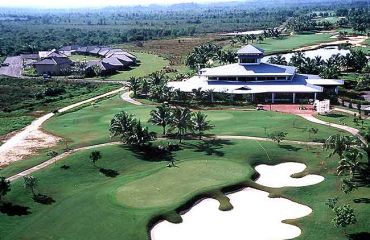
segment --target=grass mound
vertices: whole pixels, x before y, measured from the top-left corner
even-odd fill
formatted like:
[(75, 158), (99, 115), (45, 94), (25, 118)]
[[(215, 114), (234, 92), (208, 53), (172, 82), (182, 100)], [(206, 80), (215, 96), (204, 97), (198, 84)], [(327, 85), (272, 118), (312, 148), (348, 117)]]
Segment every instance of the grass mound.
[[(240, 181), (247, 180), (246, 176), (250, 176), (252, 171), (246, 166), (232, 162), (222, 161), (193, 160), (179, 163), (176, 167), (166, 168), (162, 169), (156, 173), (129, 183), (117, 189), (117, 201), (128, 207), (137, 208), (148, 208), (161, 207), (173, 205), (178, 205), (186, 195), (190, 198), (200, 193), (208, 191), (217, 188), (221, 188), (226, 186), (231, 182), (235, 183)], [(229, 173), (233, 173), (231, 177)], [(180, 181), (183, 184), (179, 185)]]

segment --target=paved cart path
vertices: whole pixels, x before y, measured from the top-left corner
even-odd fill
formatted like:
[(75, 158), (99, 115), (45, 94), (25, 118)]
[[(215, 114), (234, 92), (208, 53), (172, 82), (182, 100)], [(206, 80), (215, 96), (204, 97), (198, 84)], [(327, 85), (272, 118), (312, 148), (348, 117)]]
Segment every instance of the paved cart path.
[(137, 101), (136, 100), (131, 98), (130, 95), (133, 92), (127, 91), (129, 92), (124, 92), (121, 96), (121, 98), (122, 100), (132, 104), (135, 105), (139, 106), (144, 105), (141, 102)]
[(309, 114), (296, 114), (299, 116), (311, 122), (319, 124), (336, 128), (348, 132), (353, 135), (357, 137), (365, 144), (367, 144), (366, 140), (359, 134), (359, 130), (358, 129), (347, 126), (331, 123), (320, 120)]
[[(74, 149), (63, 153), (40, 164), (30, 168), (6, 179), (10, 181), (14, 181), (25, 176), (32, 174), (53, 164), (64, 159), (74, 153), (87, 150), (108, 146), (111, 146), (123, 144), (122, 142), (110, 142), (108, 143), (100, 144), (83, 147)], [(255, 137), (245, 136), (216, 136), (213, 138), (204, 138), (204, 140), (215, 140), (219, 139), (228, 140), (251, 140), (268, 142), (272, 142), (272, 140), (268, 138)], [(306, 145), (312, 145), (319, 146), (323, 143), (312, 142), (294, 141), (289, 140), (285, 140), (281, 143), (297, 144)], [(164, 140), (167, 138), (159, 138)]]

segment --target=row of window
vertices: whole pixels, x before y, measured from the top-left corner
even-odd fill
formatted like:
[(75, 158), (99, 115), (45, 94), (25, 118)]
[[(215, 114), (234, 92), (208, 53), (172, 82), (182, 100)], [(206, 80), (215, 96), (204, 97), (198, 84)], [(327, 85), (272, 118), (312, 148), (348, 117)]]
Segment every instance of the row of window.
[(286, 77), (265, 77), (261, 76), (263, 77), (218, 77), (220, 78), (214, 77), (209, 77), (208, 80), (211, 81), (239, 81), (243, 82), (260, 81), (267, 81), (282, 80), (286, 80)]

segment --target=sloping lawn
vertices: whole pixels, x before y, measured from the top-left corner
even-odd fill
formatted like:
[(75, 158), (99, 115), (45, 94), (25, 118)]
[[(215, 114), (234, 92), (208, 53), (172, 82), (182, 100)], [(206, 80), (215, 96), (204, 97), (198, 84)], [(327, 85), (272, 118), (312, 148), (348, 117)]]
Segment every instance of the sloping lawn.
[[(358, 120), (357, 123), (354, 120), (359, 118), (354, 118), (354, 116), (349, 114), (337, 111), (333, 111), (333, 112), (323, 115), (318, 115), (317, 118), (321, 119), (321, 120), (333, 123), (344, 125), (359, 129), (363, 128), (367, 128), (370, 127), (370, 121), (366, 119)], [(357, 111), (355, 110), (354, 110), (352, 111)]]
[(138, 53), (134, 52), (135, 56), (137, 56), (138, 60), (140, 60), (140, 65), (135, 67), (133, 67), (129, 70), (121, 71), (118, 73), (113, 75), (106, 78), (104, 79), (109, 80), (129, 80), (130, 77), (145, 77), (153, 73), (161, 70), (165, 67), (169, 65), (169, 61), (163, 58), (153, 54), (143, 53)]
[[(210, 121), (217, 127), (210, 133), (217, 135), (233, 135), (244, 136), (267, 137), (269, 133), (276, 131), (284, 131), (288, 133), (287, 139), (294, 140), (311, 141), (315, 139), (323, 140), (330, 136), (339, 132), (338, 130), (309, 122), (297, 116), (286, 114), (272, 112), (258, 111), (249, 111), (221, 110), (219, 111), (206, 111)], [(109, 132), (109, 125), (111, 120), (115, 114), (123, 110), (133, 114), (149, 127), (153, 131), (161, 132), (159, 127), (148, 123), (149, 115), (150, 111), (155, 107), (151, 106), (137, 106), (124, 102), (118, 96), (98, 103), (95, 106), (89, 106), (83, 109), (70, 113), (58, 116), (51, 119), (44, 124), (44, 129), (54, 134), (72, 140), (71, 146), (83, 146), (102, 143), (110, 141)], [(319, 129), (318, 134), (309, 139), (308, 129), (313, 127)]]
[[(330, 221), (333, 215), (324, 202), (330, 197), (339, 197), (341, 203), (349, 203), (355, 207), (359, 223), (346, 229), (350, 234), (370, 231), (367, 218), (370, 213), (370, 208), (365, 203), (354, 203), (354, 199), (367, 198), (369, 193), (368, 188), (362, 188), (349, 196), (336, 189), (336, 179), (334, 175), (337, 160), (326, 159), (326, 154), (318, 147), (306, 147), (299, 145), (278, 145), (273, 143), (249, 141), (224, 141), (208, 142), (186, 141), (180, 151), (173, 154), (179, 168), (166, 168), (167, 162), (153, 158), (147, 161), (139, 154), (121, 146), (115, 146), (100, 148), (103, 157), (94, 168), (89, 159), (90, 151), (77, 153), (34, 174), (39, 180), (38, 192), (52, 197), (55, 202), (49, 205), (44, 205), (33, 202), (30, 191), (24, 189), (22, 179), (12, 183), (12, 190), (5, 199), (18, 207), (18, 213), (23, 216), (10, 216), (0, 213), (0, 230), (3, 240), (14, 239), (74, 239), (148, 240), (147, 225), (153, 218), (160, 215), (168, 219), (179, 220), (179, 216), (173, 211), (197, 195), (202, 193), (220, 200), (222, 204), (229, 204), (219, 190), (222, 186), (228, 186), (243, 182), (247, 184), (253, 173), (251, 166), (263, 163), (272, 164), (289, 161), (303, 162), (309, 165), (309, 169), (324, 176), (326, 180), (318, 185), (299, 188), (287, 188), (272, 190), (273, 193), (288, 197), (313, 208), (313, 214), (293, 222), (303, 229), (303, 235), (297, 239), (344, 239), (342, 231), (333, 227)], [(117, 171), (118, 176), (113, 179), (100, 173), (98, 167)], [(70, 169), (61, 169), (64, 164)], [(164, 193), (155, 194), (158, 189)]]

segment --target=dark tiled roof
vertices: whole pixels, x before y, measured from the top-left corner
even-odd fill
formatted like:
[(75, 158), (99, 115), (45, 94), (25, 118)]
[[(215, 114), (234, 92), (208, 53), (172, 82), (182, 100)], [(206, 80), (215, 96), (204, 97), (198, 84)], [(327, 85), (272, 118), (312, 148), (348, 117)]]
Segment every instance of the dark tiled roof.
[(38, 62), (34, 63), (34, 65), (55, 65), (68, 64), (72, 64), (72, 61), (70, 59), (62, 57), (52, 57), (50, 58), (46, 58)]

